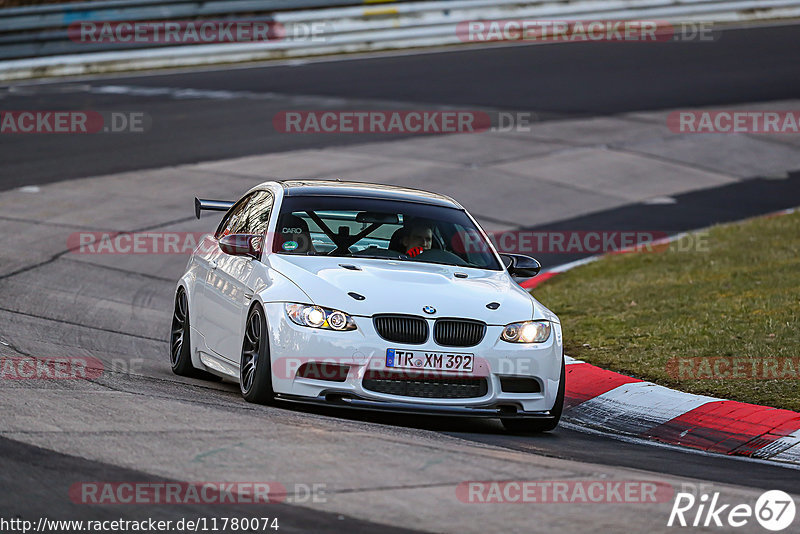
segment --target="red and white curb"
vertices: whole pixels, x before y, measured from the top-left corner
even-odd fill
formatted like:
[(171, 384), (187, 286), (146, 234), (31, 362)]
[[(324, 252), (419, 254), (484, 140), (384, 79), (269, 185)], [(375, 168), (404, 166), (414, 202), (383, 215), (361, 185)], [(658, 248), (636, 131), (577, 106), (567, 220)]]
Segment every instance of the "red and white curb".
[[(566, 356), (566, 391), (563, 418), (568, 422), (602, 431), (716, 453), (783, 462), (800, 465), (800, 413), (786, 410), (676, 391), (656, 384), (603, 369)], [(530, 289), (563, 272), (598, 259), (604, 255), (597, 255), (553, 268), (523, 283), (522, 287)], [(652, 244), (664, 244), (684, 237), (685, 233), (666, 238)], [(795, 213), (796, 208), (765, 215), (771, 217)], [(627, 249), (619, 252), (631, 252)]]
[(717, 453), (800, 464), (800, 413), (768, 407), (681, 392), (607, 370), (567, 357), (565, 408), (563, 416), (566, 421), (589, 428)]

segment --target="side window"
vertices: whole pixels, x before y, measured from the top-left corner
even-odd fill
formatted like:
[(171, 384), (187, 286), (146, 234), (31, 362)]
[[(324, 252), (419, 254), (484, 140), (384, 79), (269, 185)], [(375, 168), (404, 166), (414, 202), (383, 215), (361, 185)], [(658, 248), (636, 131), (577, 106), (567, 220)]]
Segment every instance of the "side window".
[(260, 234), (266, 231), (273, 204), (273, 198), (271, 193), (267, 191), (257, 191), (239, 201), (225, 217), (221, 223), (215, 235), (217, 239), (230, 234)]
[(243, 227), (240, 233), (256, 234), (259, 235), (266, 232), (273, 206), (273, 197), (271, 193), (267, 191), (260, 191), (255, 193), (248, 203), (244, 216)]
[(224, 217), (217, 229), (214, 237), (217, 239), (236, 232), (235, 229), (240, 222), (245, 208), (246, 208), (250, 197), (242, 198), (237, 204), (235, 204)]

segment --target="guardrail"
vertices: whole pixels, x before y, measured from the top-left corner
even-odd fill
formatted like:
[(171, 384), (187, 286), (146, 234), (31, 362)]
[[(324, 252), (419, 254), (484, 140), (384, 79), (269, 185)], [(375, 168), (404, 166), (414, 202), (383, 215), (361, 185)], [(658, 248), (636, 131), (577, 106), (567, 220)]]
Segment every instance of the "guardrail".
[(363, 5), (364, 0), (223, 0), (209, 1), (187, 0), (112, 0), (103, 2), (80, 2), (65, 4), (47, 4), (35, 6), (0, 9), (0, 31), (41, 29), (64, 26), (77, 20), (95, 21), (142, 20), (193, 18), (221, 15), (234, 15), (244, 13), (258, 13), (338, 6)]
[(148, 45), (116, 45), (74, 42), (70, 39), (68, 28), (72, 23), (85, 22), (191, 20), (202, 20), (216, 17), (231, 19), (236, 16), (246, 16), (250, 20), (272, 21), (272, 13), (283, 11), (295, 11), (304, 9), (364, 5), (364, 0), (220, 0), (205, 2), (194, 0), (113, 0), (105, 2), (82, 2), (66, 4), (48, 4), (36, 6), (0, 9), (0, 60), (5, 59), (74, 53), (83, 53), (119, 49), (147, 48)]
[[(15, 79), (39, 76), (64, 75), (249, 61), (338, 53), (457, 44), (464, 40), (455, 32), (459, 22), (479, 20), (529, 19), (550, 20), (655, 20), (671, 22), (713, 21), (717, 23), (794, 18), (800, 17), (800, 0), (578, 0), (574, 1), (472, 0), (407, 1), (361, 0), (112, 0), (107, 2), (86, 2), (0, 9), (0, 79)], [(143, 21), (205, 21), (260, 22), (280, 26), (287, 38), (229, 43), (178, 45), (153, 42), (85, 42), (70, 34), (70, 25), (86, 22)], [(293, 31), (317, 23), (324, 30), (311, 39), (305, 31)]]

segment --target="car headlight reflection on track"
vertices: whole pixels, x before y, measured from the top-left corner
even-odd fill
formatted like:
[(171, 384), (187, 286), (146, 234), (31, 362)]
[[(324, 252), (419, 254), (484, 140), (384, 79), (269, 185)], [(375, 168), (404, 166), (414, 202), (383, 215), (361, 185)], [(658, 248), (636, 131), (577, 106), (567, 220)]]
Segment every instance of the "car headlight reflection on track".
[(505, 326), (501, 335), (501, 340), (512, 343), (542, 343), (549, 339), (551, 331), (551, 323), (548, 321), (528, 321), (509, 324)]
[(288, 317), (296, 324), (307, 327), (339, 331), (344, 331), (355, 330), (357, 327), (352, 317), (340, 311), (313, 305), (290, 303), (286, 303), (285, 307)]

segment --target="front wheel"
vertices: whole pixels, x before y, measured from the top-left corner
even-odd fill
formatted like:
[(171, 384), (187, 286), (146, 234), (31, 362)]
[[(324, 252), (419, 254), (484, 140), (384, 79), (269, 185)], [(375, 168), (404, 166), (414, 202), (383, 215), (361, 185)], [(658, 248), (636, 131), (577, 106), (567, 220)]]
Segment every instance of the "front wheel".
[(269, 343), (269, 339), (264, 311), (260, 304), (255, 304), (249, 312), (246, 324), (240, 363), (240, 389), (245, 400), (253, 403), (266, 404), (273, 400), (274, 394), (272, 383)]
[(501, 419), (502, 424), (507, 431), (518, 434), (530, 434), (555, 430), (560, 420), (562, 414), (565, 395), (565, 364), (562, 357), (562, 366), (558, 390), (554, 405), (550, 411), (551, 417), (547, 419), (540, 420), (534, 419), (521, 419), (509, 418)]

